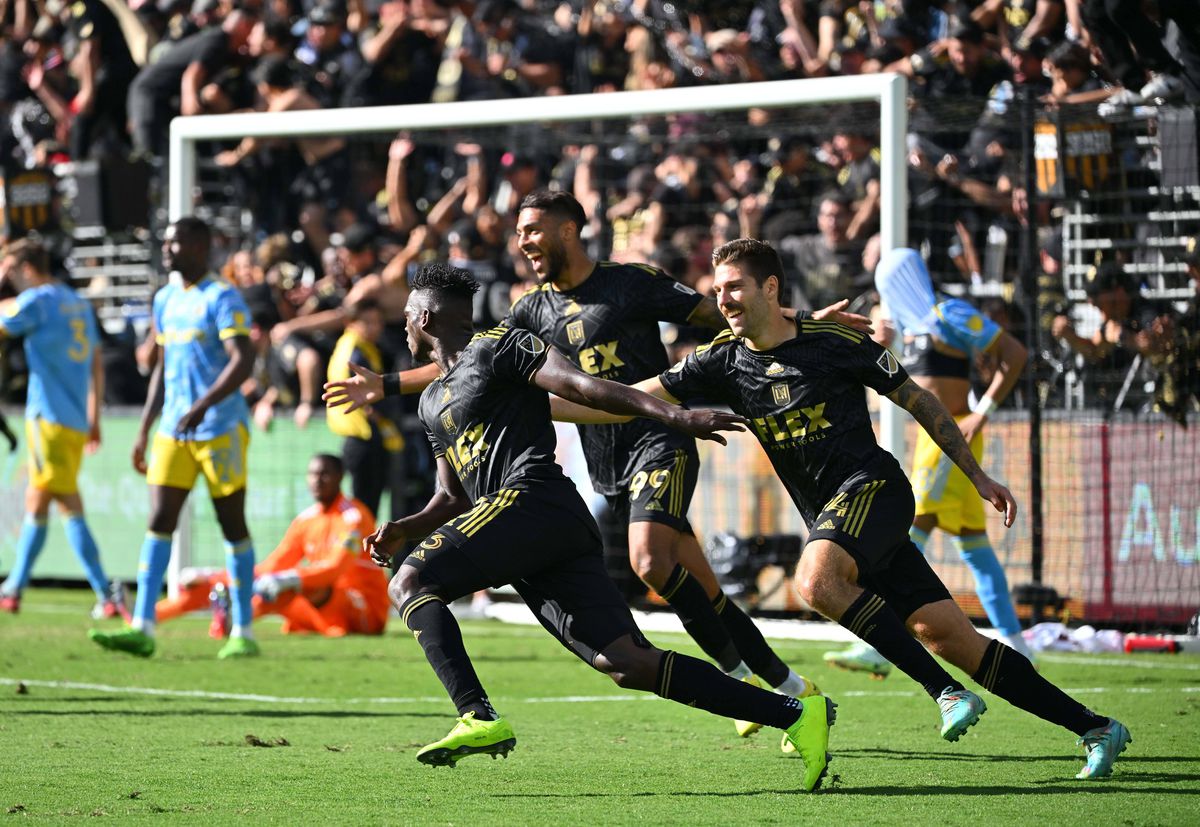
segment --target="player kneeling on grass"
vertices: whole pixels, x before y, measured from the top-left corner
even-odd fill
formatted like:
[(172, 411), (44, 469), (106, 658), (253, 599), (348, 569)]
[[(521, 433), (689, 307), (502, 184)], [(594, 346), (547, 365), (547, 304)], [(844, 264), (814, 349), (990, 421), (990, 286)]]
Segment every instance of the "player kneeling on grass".
[[(451, 765), (471, 754), (507, 754), (517, 743), (510, 724), (496, 714), (471, 664), (449, 602), (487, 587), (511, 583), (545, 628), (567, 648), (622, 687), (643, 690), (723, 716), (781, 728), (805, 761), (804, 790), (815, 790), (826, 772), (828, 732), (836, 706), (821, 695), (801, 700), (767, 691), (729, 677), (707, 662), (651, 646), (639, 630), (622, 596), (605, 572), (599, 529), (576, 489), (554, 461), (555, 441), (547, 392), (618, 414), (650, 417), (693, 436), (724, 442), (718, 430), (742, 430), (742, 418), (725, 413), (681, 410), (622, 385), (587, 376), (527, 329), (500, 327), (473, 336), (471, 300), (479, 285), (466, 271), (434, 263), (413, 278), (406, 313), (409, 347), (417, 361), (434, 361), (443, 373), (422, 394), (418, 410), (437, 457), (438, 491), (421, 512), (380, 527), (366, 542), (375, 561), (385, 566), (410, 536), (427, 538), (403, 562), (389, 589), (393, 601), (455, 704), (460, 717), (448, 736), (419, 750), (417, 759), (430, 765)], [(350, 395), (335, 388), (326, 396), (330, 406), (351, 402)], [(398, 392), (393, 382), (384, 390)]]
[[(340, 488), (344, 472), (340, 457), (319, 453), (308, 463), (307, 482), (315, 503), (299, 514), (292, 522), (277, 548), (255, 567), (253, 609), (256, 618), (269, 613), (285, 617), (282, 630), (285, 634), (314, 632), (334, 638), (348, 634), (380, 635), (385, 630), (389, 609), (386, 577), (368, 558), (362, 547), (362, 537), (374, 527), (374, 516), (361, 501), (344, 496)], [(208, 607), (215, 586), (229, 584), (224, 572), (190, 578), (178, 597), (159, 601), (156, 610), (159, 622)], [(211, 634), (220, 637), (228, 634), (228, 608), (217, 599)]]
[[(1038, 674), (1024, 655), (977, 632), (908, 535), (915, 508), (912, 489), (897, 460), (876, 444), (863, 388), (868, 385), (908, 411), (1011, 526), (1017, 507), (1009, 491), (982, 472), (953, 417), (934, 395), (916, 385), (892, 355), (863, 334), (833, 322), (786, 318), (780, 308), (783, 266), (771, 245), (752, 239), (736, 239), (714, 250), (714, 291), (731, 328), (658, 377), (635, 386), (668, 401), (708, 400), (721, 402), (747, 418), (810, 530), (794, 581), (801, 596), (825, 616), (840, 623), (921, 685), (942, 710), (942, 737), (954, 742), (987, 711), (983, 700), (947, 673), (929, 653), (937, 654), (1010, 703), (1079, 735), (1089, 754), (1079, 779), (1111, 775), (1113, 762), (1131, 740), (1128, 730), (1118, 721), (1095, 714)], [(571, 406), (556, 399), (556, 416), (564, 417)], [(607, 421), (578, 411), (579, 421)]]

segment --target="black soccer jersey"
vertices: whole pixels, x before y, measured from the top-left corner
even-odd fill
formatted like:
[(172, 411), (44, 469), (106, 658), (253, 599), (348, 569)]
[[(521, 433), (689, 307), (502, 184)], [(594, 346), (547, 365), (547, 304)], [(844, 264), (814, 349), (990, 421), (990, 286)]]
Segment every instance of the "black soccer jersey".
[(506, 489), (526, 489), (531, 483), (560, 481), (574, 493), (575, 489), (554, 460), (556, 441), (551, 419), (548, 394), (528, 381), (546, 359), (546, 343), (525, 329), (498, 327), (475, 335), (449, 372), (429, 385), (420, 397), (418, 412), (436, 456), (446, 456), (471, 500)]
[(891, 353), (860, 332), (833, 322), (805, 319), (800, 323), (797, 336), (768, 351), (754, 351), (727, 330), (659, 377), (666, 391), (681, 401), (704, 399), (721, 402), (750, 419), (755, 432), (798, 509), (808, 525), (849, 477), (865, 472), (877, 478), (904, 478), (898, 462), (876, 442), (862, 386), (866, 385), (885, 395), (899, 387), (909, 377)]
[[(528, 292), (514, 304), (508, 321), (512, 326), (531, 330), (546, 340), (588, 374), (629, 385), (654, 376), (670, 365), (659, 330), (658, 322), (684, 323), (702, 300), (696, 292), (657, 269), (646, 265), (598, 262), (590, 277), (573, 290), (561, 291), (547, 283)], [(595, 491), (610, 495), (622, 492), (640, 457), (646, 450), (695, 450), (695, 441), (652, 420), (638, 419), (619, 425), (580, 425), (581, 441)]]

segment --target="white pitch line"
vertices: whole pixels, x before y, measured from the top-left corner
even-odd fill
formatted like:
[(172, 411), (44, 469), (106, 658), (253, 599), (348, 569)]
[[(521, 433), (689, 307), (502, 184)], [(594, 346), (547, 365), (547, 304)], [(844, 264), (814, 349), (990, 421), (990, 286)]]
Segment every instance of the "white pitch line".
[[(292, 697), (245, 693), (216, 692), (125, 686), (69, 681), (54, 681), (0, 677), (0, 685), (33, 687), (63, 690), (88, 690), (102, 693), (224, 701), (246, 701), (288, 705), (362, 705), (369, 704), (392, 705), (430, 703), (444, 703), (447, 698), (434, 696), (338, 698)], [(658, 696), (648, 693), (586, 696), (588, 695), (496, 698), (507, 703), (570, 703), (623, 702), (656, 700)], [(1178, 691), (1188, 693), (1200, 692), (1200, 685), (1174, 688), (1133, 687), (1117, 689), (1106, 687), (1088, 687), (1063, 689), (1070, 694), (1094, 694), (1116, 691), (1133, 694), (1147, 694)], [(919, 692), (904, 690), (852, 690), (838, 693), (837, 697), (864, 697), (875, 698), (920, 696)]]

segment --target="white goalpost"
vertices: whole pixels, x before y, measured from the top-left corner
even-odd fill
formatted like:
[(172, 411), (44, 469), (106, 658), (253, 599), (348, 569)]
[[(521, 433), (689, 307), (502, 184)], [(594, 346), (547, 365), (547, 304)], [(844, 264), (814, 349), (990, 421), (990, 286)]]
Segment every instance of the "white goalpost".
[[(879, 134), (881, 190), (880, 231), (882, 252), (907, 245), (906, 134), (907, 130), (906, 79), (898, 74), (867, 75), (644, 91), (414, 105), (181, 117), (175, 118), (170, 124), (168, 176), (168, 214), (171, 222), (191, 213), (196, 180), (196, 145), (198, 141), (232, 140), (246, 137), (265, 138), (344, 137), (409, 130), (415, 132), (440, 129), (494, 127), (536, 123), (548, 124), (645, 116), (846, 103), (877, 103), (879, 107)], [(881, 445), (899, 458), (904, 456), (903, 421), (898, 409), (887, 400), (881, 400)], [(172, 556), (171, 585), (177, 583), (178, 571), (188, 556), (184, 548)]]

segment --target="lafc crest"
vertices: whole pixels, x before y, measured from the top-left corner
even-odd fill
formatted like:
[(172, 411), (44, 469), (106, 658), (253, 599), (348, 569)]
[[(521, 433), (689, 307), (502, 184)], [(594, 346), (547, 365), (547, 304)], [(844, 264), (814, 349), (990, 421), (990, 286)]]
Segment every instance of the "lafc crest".
[(453, 417), (451, 409), (448, 408), (442, 413), (440, 418), (442, 426), (447, 432), (452, 434), (457, 432), (458, 429)]
[(573, 345), (579, 345), (584, 341), (585, 335), (583, 320), (581, 319), (568, 323), (566, 329), (568, 342)]
[(791, 403), (790, 388), (787, 383), (776, 383), (771, 386), (771, 389), (774, 402), (778, 405), (785, 405)]

